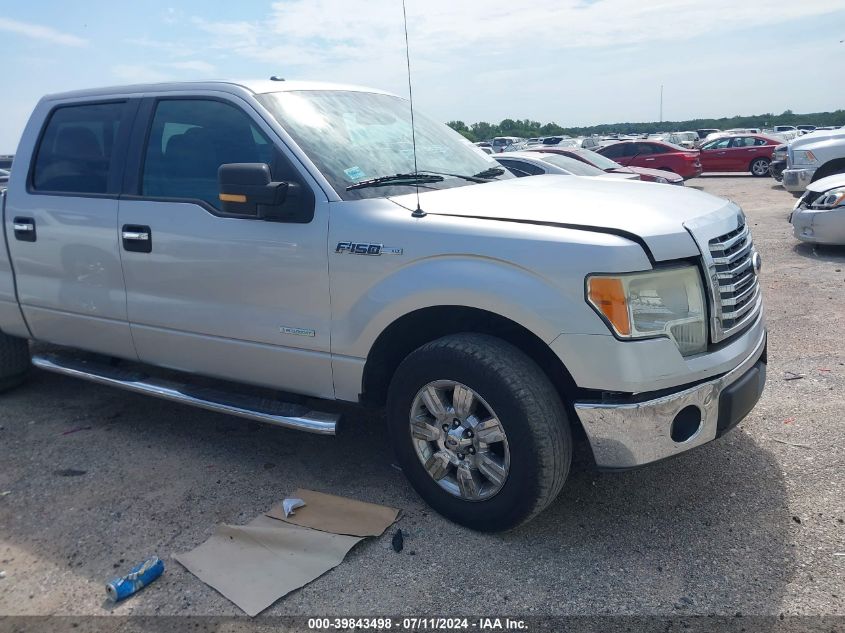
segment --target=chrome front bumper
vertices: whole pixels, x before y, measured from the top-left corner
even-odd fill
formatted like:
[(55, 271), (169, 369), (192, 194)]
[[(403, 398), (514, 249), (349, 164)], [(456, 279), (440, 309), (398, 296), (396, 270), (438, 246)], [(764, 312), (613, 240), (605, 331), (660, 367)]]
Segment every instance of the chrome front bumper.
[(803, 192), (811, 182), (816, 168), (788, 168), (783, 171), (782, 186), (788, 191), (795, 193)]
[[(766, 348), (766, 333), (763, 329), (753, 351), (741, 364), (722, 376), (686, 389), (647, 401), (627, 403), (576, 402), (574, 407), (588, 437), (598, 466), (607, 469), (620, 469), (636, 467), (681, 453), (711, 441), (723, 432), (738, 423), (744, 413), (737, 420), (720, 420), (720, 395), (755, 369), (763, 373), (752, 376), (760, 387), (752, 395), (756, 403), (765, 380), (765, 364), (756, 367)], [(689, 407), (694, 407), (700, 414), (700, 424), (695, 432), (683, 441), (672, 440), (672, 427), (677, 415)]]

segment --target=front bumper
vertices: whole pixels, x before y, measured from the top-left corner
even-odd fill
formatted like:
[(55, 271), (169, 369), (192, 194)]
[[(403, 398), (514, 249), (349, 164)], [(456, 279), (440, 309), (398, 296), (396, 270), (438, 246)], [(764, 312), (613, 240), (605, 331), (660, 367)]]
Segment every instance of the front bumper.
[(845, 245), (845, 208), (822, 211), (803, 208), (799, 208), (800, 202), (790, 215), (789, 220), (793, 227), (793, 233), (796, 238), (802, 241), (815, 244), (836, 245)]
[(783, 186), (786, 190), (794, 193), (803, 192), (811, 182), (816, 169), (807, 167), (809, 168), (788, 168), (783, 171)]
[[(604, 469), (621, 469), (635, 467), (676, 455), (711, 441), (733, 427), (748, 414), (760, 397), (765, 382), (766, 366), (766, 334), (764, 329), (752, 351), (736, 368), (719, 377), (679, 391), (644, 401), (618, 402), (576, 402), (574, 407), (589, 440), (598, 467)], [(701, 419), (694, 431), (689, 434), (690, 424), (694, 425), (697, 417)], [(687, 436), (681, 441), (673, 440), (673, 435)]]

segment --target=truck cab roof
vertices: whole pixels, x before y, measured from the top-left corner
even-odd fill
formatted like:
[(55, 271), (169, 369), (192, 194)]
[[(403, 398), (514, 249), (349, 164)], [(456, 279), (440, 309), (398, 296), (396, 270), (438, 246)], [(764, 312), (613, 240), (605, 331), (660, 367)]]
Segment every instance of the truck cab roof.
[(376, 93), (395, 96), (388, 92), (366, 87), (352, 85), (310, 81), (259, 79), (252, 80), (204, 80), (148, 83), (111, 86), (85, 89), (46, 95), (43, 99), (48, 101), (82, 98), (91, 98), (135, 94), (170, 92), (188, 92), (204, 90), (213, 90), (232, 93), (236, 93), (245, 91), (254, 94), (262, 94), (287, 91), (322, 90)]

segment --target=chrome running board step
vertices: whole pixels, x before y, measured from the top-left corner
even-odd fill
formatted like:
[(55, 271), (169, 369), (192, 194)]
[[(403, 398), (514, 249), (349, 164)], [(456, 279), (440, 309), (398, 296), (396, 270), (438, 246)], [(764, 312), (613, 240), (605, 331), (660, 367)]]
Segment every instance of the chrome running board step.
[(32, 364), (39, 369), (81, 379), (204, 409), (288, 428), (319, 434), (334, 435), (340, 415), (331, 413), (314, 411), (305, 406), (214, 388), (199, 387), (155, 377), (140, 371), (120, 368), (109, 364), (70, 356), (43, 353), (33, 355)]

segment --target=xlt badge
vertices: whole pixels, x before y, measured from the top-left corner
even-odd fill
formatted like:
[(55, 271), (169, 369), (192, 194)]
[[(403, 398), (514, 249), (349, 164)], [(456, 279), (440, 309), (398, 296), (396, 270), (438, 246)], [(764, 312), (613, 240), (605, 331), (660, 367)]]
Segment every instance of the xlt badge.
[(385, 247), (383, 244), (377, 243), (337, 242), (335, 253), (344, 253), (373, 256), (388, 255), (399, 255), (403, 254), (403, 249), (394, 247)]

